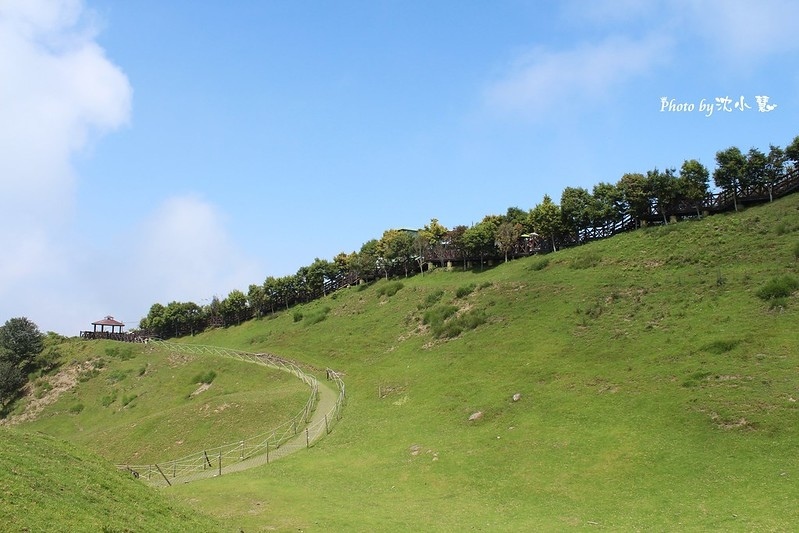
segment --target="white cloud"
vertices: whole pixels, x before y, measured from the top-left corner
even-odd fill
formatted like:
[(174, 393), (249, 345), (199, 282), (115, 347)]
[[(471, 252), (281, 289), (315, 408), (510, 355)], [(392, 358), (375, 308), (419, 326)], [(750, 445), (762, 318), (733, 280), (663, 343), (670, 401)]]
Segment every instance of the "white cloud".
[(96, 136), (124, 125), (130, 115), (131, 89), (126, 76), (105, 57), (103, 50), (96, 43), (90, 14), (80, 0), (4, 0), (0, 5), (0, 154), (0, 318), (28, 314), (35, 320), (33, 313), (58, 301), (66, 308), (72, 303), (52, 292), (52, 280), (71, 270), (69, 249), (60, 242), (68, 234), (74, 207), (74, 172), (70, 159)]
[(261, 270), (232, 244), (231, 239), (225, 227), (225, 216), (212, 204), (194, 196), (182, 196), (168, 199), (144, 222), (136, 233), (135, 241), (130, 248), (134, 256), (129, 263), (133, 266), (124, 277), (129, 290), (146, 312), (149, 305), (156, 302), (167, 303), (171, 300), (200, 302), (215, 295), (225, 297), (230, 290), (235, 289), (246, 291), (249, 284), (258, 282), (263, 275)]
[(537, 48), (518, 58), (505, 76), (489, 86), (486, 92), (487, 103), (491, 108), (511, 114), (521, 114), (531, 118), (555, 116), (567, 109), (579, 108), (582, 103), (594, 104), (606, 96), (609, 91), (649, 71), (656, 65), (664, 61), (670, 52), (670, 41), (657, 37), (635, 40), (624, 37), (611, 37), (597, 44), (585, 44), (566, 51), (553, 51)]

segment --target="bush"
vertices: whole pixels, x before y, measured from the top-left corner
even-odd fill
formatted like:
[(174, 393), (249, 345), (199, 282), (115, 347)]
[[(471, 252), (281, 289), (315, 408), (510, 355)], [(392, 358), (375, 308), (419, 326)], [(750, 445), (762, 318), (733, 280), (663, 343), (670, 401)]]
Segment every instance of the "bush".
[(793, 254), (795, 259), (798, 260), (799, 260), (799, 241), (797, 241), (794, 246), (793, 249)]
[[(122, 407), (126, 407), (137, 398), (137, 394), (133, 394), (129, 396), (127, 395), (123, 395), (121, 402), (122, 403)], [(130, 406), (133, 407), (133, 405)]]
[(13, 398), (21, 387), (25, 384), (26, 380), (24, 375), (15, 365), (8, 361), (0, 360), (0, 405)]
[(211, 370), (204, 373), (197, 374), (191, 381), (194, 384), (211, 384), (214, 380), (217, 375), (215, 371)]
[(293, 321), (296, 323), (302, 321), (303, 317), (303, 313), (301, 311), (297, 310), (293, 312)]
[(721, 340), (714, 341), (703, 346), (702, 349), (705, 351), (719, 355), (725, 353), (729, 352), (739, 345), (741, 341), (734, 339), (727, 339)]
[(105, 396), (101, 399), (101, 403), (103, 407), (108, 407), (116, 401), (117, 397), (118, 394), (116, 390), (113, 390), (111, 394)]
[(542, 257), (532, 262), (529, 268), (534, 271), (538, 271), (542, 270), (548, 266), (551, 260), (547, 257)]
[(391, 297), (404, 287), (403, 283), (399, 281), (392, 281), (384, 284), (377, 288), (377, 292), (378, 296), (384, 296)]
[(456, 298), (463, 298), (469, 295), (475, 290), (476, 286), (474, 283), (468, 285), (459, 287), (456, 291)]
[(799, 279), (789, 275), (784, 275), (773, 278), (764, 286), (757, 291), (757, 296), (764, 300), (769, 300), (788, 297), (799, 288)]
[(77, 403), (79, 404), (72, 405), (69, 409), (69, 413), (77, 415), (83, 411), (85, 407), (83, 403)]
[(128, 346), (122, 347), (117, 346), (106, 348), (105, 354), (110, 357), (116, 358), (122, 361), (126, 361), (133, 358), (134, 356), (132, 347)]
[(585, 269), (597, 266), (601, 261), (601, 257), (598, 253), (594, 252), (584, 252), (573, 259), (570, 265), (572, 269)]
[(438, 290), (428, 295), (427, 296), (424, 301), (418, 307), (420, 310), (429, 308), (436, 304), (440, 301), (443, 296), (444, 292), (443, 290)]
[(331, 307), (326, 306), (316, 311), (305, 316), (305, 321), (307, 325), (312, 325), (320, 322), (325, 320), (327, 315), (331, 311)]

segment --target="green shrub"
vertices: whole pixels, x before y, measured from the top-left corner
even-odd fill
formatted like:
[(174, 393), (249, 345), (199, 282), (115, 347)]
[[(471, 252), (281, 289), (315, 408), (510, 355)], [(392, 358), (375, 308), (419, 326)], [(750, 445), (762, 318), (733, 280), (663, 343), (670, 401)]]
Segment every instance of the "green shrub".
[(103, 407), (108, 407), (116, 401), (118, 395), (118, 391), (114, 389), (110, 395), (103, 396), (101, 400), (101, 403)]
[[(126, 407), (137, 398), (137, 394), (133, 394), (129, 396), (127, 395), (123, 395), (121, 402), (122, 403), (122, 407)], [(132, 404), (131, 407), (133, 407)]]
[(69, 413), (77, 415), (83, 411), (85, 407), (82, 403), (77, 403), (79, 404), (72, 405), (69, 409)]
[(191, 382), (191, 383), (196, 384), (211, 384), (214, 380), (217, 375), (215, 371), (211, 370), (206, 372), (195, 375)]
[(793, 254), (795, 259), (798, 260), (799, 260), (799, 241), (797, 241), (794, 246), (793, 249)]
[(435, 337), (439, 336), (446, 320), (457, 312), (457, 307), (450, 305), (441, 305), (426, 311), (423, 316), (423, 324), (430, 326), (432, 332)]
[(293, 321), (296, 323), (302, 321), (303, 317), (303, 315), (302, 311), (296, 310), (295, 310), (293, 314)]
[(534, 271), (538, 271), (542, 270), (548, 266), (550, 262), (550, 258), (545, 256), (539, 258), (531, 263), (529, 268)]
[(305, 316), (305, 321), (307, 325), (312, 325), (320, 322), (326, 320), (327, 314), (331, 311), (331, 307), (326, 306), (316, 311)]
[(757, 291), (757, 296), (764, 300), (769, 300), (779, 298), (786, 298), (788, 297), (799, 288), (799, 281), (796, 277), (789, 275), (784, 275), (773, 278), (764, 286)]
[(724, 340), (717, 340), (707, 344), (702, 347), (702, 350), (712, 353), (717, 354), (721, 354), (729, 352), (741, 343), (741, 341), (736, 339), (728, 339)]
[(594, 267), (598, 265), (601, 261), (601, 257), (598, 253), (591, 251), (593, 252), (585, 252), (578, 255), (572, 259), (570, 266), (573, 269), (585, 269)]
[(429, 308), (438, 303), (441, 299), (443, 297), (444, 291), (439, 289), (432, 293), (427, 295), (425, 299), (422, 303), (417, 306), (421, 310)]
[(391, 297), (404, 287), (403, 283), (399, 281), (392, 281), (384, 284), (380, 286), (377, 290), (378, 296), (384, 296)]
[(456, 298), (463, 298), (469, 295), (475, 290), (476, 286), (474, 283), (468, 285), (459, 287), (456, 291)]
[(130, 370), (125, 371), (121, 370), (113, 370), (108, 374), (107, 379), (111, 384), (116, 383), (124, 380), (130, 372)]

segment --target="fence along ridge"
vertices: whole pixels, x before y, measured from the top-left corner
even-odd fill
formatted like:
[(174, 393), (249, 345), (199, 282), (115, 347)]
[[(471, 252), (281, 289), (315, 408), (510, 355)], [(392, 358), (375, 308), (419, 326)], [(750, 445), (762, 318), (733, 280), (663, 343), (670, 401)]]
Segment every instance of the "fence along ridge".
[(304, 407), (291, 419), (278, 427), (249, 438), (196, 452), (180, 458), (157, 463), (136, 465), (119, 463), (116, 468), (130, 472), (135, 477), (154, 485), (170, 486), (175, 482), (187, 482), (219, 475), (223, 473), (243, 470), (264, 464), (302, 448), (309, 447), (324, 434), (328, 434), (340, 419), (346, 397), (344, 384), (339, 374), (331, 369), (326, 369), (326, 378), (334, 382), (338, 391), (334, 402), (329, 399), (324, 404), (333, 404), (323, 413), (314, 412), (327, 406), (320, 406), (320, 387), (317, 379), (304, 371), (294, 362), (272, 354), (258, 353), (213, 346), (175, 343), (151, 339), (152, 344), (172, 351), (197, 355), (213, 355), (235, 359), (260, 365), (291, 373), (311, 387), (311, 393)]

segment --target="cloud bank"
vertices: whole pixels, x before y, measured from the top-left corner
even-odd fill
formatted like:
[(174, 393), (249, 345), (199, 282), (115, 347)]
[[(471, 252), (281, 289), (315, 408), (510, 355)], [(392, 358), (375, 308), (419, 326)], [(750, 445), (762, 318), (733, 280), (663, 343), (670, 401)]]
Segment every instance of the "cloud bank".
[(0, 6), (0, 222), (0, 323), (14, 316), (28, 316), (43, 329), (74, 335), (105, 314), (114, 314), (134, 327), (153, 303), (162, 299), (195, 299), (257, 280), (254, 267), (231, 245), (222, 216), (211, 204), (190, 196), (167, 199), (134, 228), (117, 228), (123, 237), (93, 243), (92, 236), (75, 236), (77, 223), (89, 206), (78, 205), (76, 190), (80, 183), (72, 159), (93, 147), (102, 136), (130, 123), (133, 90), (124, 72), (110, 60), (97, 42), (96, 16), (79, 0), (2, 0)]

